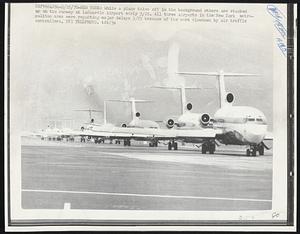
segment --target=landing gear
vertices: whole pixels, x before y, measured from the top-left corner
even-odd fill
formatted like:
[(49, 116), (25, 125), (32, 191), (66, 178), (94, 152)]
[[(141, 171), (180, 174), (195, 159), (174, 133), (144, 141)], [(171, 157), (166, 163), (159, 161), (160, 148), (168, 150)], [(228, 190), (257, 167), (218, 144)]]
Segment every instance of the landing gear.
[(208, 142), (204, 142), (202, 145), (202, 150), (201, 148), (202, 154), (206, 154), (206, 152), (209, 152), (209, 154), (214, 154), (216, 147), (215, 143), (211, 141), (206, 141)]
[(178, 143), (173, 140), (169, 142), (168, 145), (168, 150), (172, 150), (172, 148), (175, 150), (179, 149), (178, 148)]
[(80, 142), (85, 142), (85, 138), (83, 137), (82, 136)]
[(264, 155), (264, 145), (263, 144), (259, 144), (258, 147), (259, 156), (260, 155)]
[(131, 144), (131, 143), (129, 139), (125, 139), (124, 142), (124, 146), (130, 146)]
[(149, 147), (157, 147), (158, 146), (158, 142), (156, 141), (154, 142), (149, 142)]
[[(257, 150), (261, 156), (263, 154), (260, 154), (264, 152), (260, 150), (262, 149), (261, 148), (260, 145), (250, 145), (250, 149), (247, 149), (246, 151), (246, 155), (249, 156), (256, 156)], [(263, 150), (263, 147), (262, 148)]]
[(95, 138), (95, 141), (94, 139), (95, 144), (99, 144), (104, 141), (100, 138)]
[(256, 156), (257, 149), (255, 148), (257, 147), (252, 147), (251, 149), (250, 147), (250, 152), (251, 156)]

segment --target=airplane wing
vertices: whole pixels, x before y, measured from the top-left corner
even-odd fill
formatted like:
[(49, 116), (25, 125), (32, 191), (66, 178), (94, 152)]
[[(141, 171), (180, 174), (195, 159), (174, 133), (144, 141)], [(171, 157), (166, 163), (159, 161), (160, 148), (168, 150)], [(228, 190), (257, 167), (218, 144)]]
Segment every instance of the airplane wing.
[[(58, 133), (55, 133), (55, 135), (60, 136), (85, 137), (97, 137), (111, 139), (124, 139), (143, 140), (147, 141), (152, 140), (160, 140), (164, 141), (171, 140), (175, 140), (194, 143), (200, 143), (207, 139), (214, 139), (218, 133), (220, 134), (219, 130), (211, 129), (213, 128), (205, 129), (159, 129), (153, 128), (117, 127), (107, 127), (103, 128), (99, 128), (96, 130), (71, 130)], [(46, 135), (47, 135), (47, 133), (43, 133)]]
[(124, 139), (147, 140), (178, 140), (188, 142), (196, 143), (200, 143), (207, 139), (214, 139), (217, 134), (221, 134), (221, 130), (211, 129), (213, 128), (207, 129), (165, 129), (139, 128), (135, 128), (125, 127), (127, 128), (119, 127), (113, 127), (112, 129), (104, 131), (98, 130), (99, 131), (87, 130), (77, 133), (81, 136), (100, 137), (104, 137), (112, 139)]
[(265, 136), (264, 140), (273, 140), (273, 133), (271, 132), (267, 132), (266, 136)]
[(210, 129), (155, 129), (152, 134), (152, 138), (158, 140), (177, 140), (187, 142), (196, 143), (200, 143), (207, 139), (213, 139), (217, 136), (216, 135), (221, 133), (221, 131), (220, 130)]
[(151, 129), (135, 128), (131, 128), (114, 127), (110, 128), (106, 128), (94, 130), (86, 130), (74, 132), (70, 135), (74, 136), (78, 136), (85, 137), (83, 136), (93, 137), (97, 137), (113, 139), (131, 139), (146, 140), (151, 138), (152, 140), (153, 136), (153, 132)]

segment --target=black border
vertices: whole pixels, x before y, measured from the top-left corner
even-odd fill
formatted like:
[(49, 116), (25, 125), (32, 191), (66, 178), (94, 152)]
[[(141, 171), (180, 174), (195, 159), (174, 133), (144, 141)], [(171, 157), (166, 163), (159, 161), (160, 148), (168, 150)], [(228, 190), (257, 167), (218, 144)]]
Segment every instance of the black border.
[(7, 209), (7, 213), (8, 217), (7, 218), (9, 227), (11, 224), (11, 207), (10, 180), (10, 167), (11, 169), (10, 160), (10, 134), (9, 136), (10, 130), (10, 27), (11, 19), (10, 21), (11, 13), (11, 8), (10, 4), (11, 3), (7, 4), (7, 19), (8, 17), (7, 24), (7, 49), (6, 47), (7, 53), (7, 189), (7, 205), (8, 205)]
[(294, 101), (294, 42), (294, 13), (293, 4), (288, 4), (287, 7), (287, 50), (287, 88), (288, 92), (287, 101), (287, 128), (288, 132), (287, 139), (287, 199), (288, 197), (287, 204), (287, 225), (292, 225), (294, 222), (294, 214), (293, 210), (294, 204), (294, 156), (295, 158), (294, 151)]
[[(287, 4), (287, 30), (288, 34), (287, 45), (287, 88), (288, 92), (287, 103), (287, 128), (288, 132), (287, 141), (287, 191), (288, 195), (287, 204), (287, 221), (272, 221), (268, 220), (262, 221), (241, 221), (237, 220), (227, 221), (214, 221), (209, 220), (189, 221), (178, 220), (166, 221), (140, 221), (124, 220), (120, 221), (108, 220), (95, 221), (87, 220), (24, 220), (20, 221), (16, 220), (11, 220), (11, 208), (10, 185), (10, 139), (9, 135), (10, 129), (10, 105), (9, 107), (10, 99), (10, 24), (11, 10), (10, 1), (7, 5), (8, 18), (7, 39), (7, 105), (7, 153), (8, 151), (7, 160), (7, 180), (8, 188), (7, 193), (8, 207), (8, 226), (11, 227), (60, 226), (114, 226), (118, 227), (122, 226), (126, 227), (131, 226), (141, 226), (197, 226), (243, 226), (247, 227), (256, 226), (291, 226), (295, 225), (294, 214), (294, 129), (294, 4), (287, 1), (262, 1), (254, 0), (250, 2), (246, 1), (234, 1), (228, 2), (217, 0), (209, 2), (218, 3), (218, 2), (227, 3), (241, 3), (241, 2), (249, 4), (258, 3), (278, 3)], [(102, 0), (101, 2), (108, 2), (112, 3), (117, 2), (126, 2), (119, 0), (113, 1)], [(183, 2), (194, 3), (196, 2), (192, 0), (185, 1), (178, 1), (177, 3)], [(71, 1), (74, 2), (82, 2), (86, 3), (91, 2), (98, 2), (100, 1)], [(138, 1), (141, 3), (148, 3), (153, 1)], [(2, 12), (5, 12), (5, 7), (1, 8)], [(64, 1), (49, 1), (50, 2), (66, 2)], [(20, 1), (23, 2), (34, 3), (31, 1)], [(168, 1), (162, 1), (160, 2), (172, 3)], [(206, 3), (210, 1), (202, 1), (202, 3)], [(44, 3), (48, 1), (40, 1)]]
[[(0, 74), (1, 74), (3, 78), (1, 81), (1, 85), (3, 92), (3, 96), (1, 96), (3, 99), (1, 102), (3, 106), (4, 107), (4, 61), (5, 57), (4, 50), (4, 27), (5, 13), (5, 9), (4, 4), (0, 4), (0, 17), (3, 27), (0, 28), (0, 35), (2, 36), (2, 40), (0, 41), (1, 45), (0, 46), (2, 54), (0, 61), (2, 61), (0, 64)], [(1, 188), (3, 192), (0, 193), (0, 203), (1, 218), (2, 216), (0, 223), (0, 231), (4, 230), (4, 216), (5, 218), (4, 201), (4, 174), (4, 135), (1, 135), (1, 142), (3, 146), (3, 156), (0, 161), (1, 162), (0, 173), (1, 177), (3, 182)], [(3, 130), (4, 128), (4, 119), (2, 123), (1, 121), (1, 126)], [(3, 107), (3, 109), (1, 113), (3, 117), (4, 115), (4, 109)]]

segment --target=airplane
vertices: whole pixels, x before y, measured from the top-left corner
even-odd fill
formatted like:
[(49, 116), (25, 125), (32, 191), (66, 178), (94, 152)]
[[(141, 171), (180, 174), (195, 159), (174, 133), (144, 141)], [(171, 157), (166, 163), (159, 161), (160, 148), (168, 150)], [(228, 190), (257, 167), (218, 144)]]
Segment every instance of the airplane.
[[(187, 76), (202, 76), (217, 77), (219, 93), (220, 108), (215, 113), (213, 119), (213, 129), (221, 129), (222, 133), (216, 135), (216, 140), (221, 143), (227, 145), (243, 145), (247, 146), (246, 153), (247, 156), (256, 156), (257, 150), (260, 155), (264, 155), (264, 149), (271, 149), (265, 145), (263, 141), (271, 138), (267, 137), (267, 120), (263, 112), (253, 107), (247, 106), (233, 106), (234, 98), (234, 94), (230, 92), (226, 92), (224, 80), (225, 76), (238, 77), (255, 76), (255, 74), (233, 73), (226, 73), (222, 71), (216, 72), (177, 72), (177, 74)], [(202, 144), (202, 153), (204, 154), (208, 151), (213, 154), (217, 143), (214, 141), (209, 141)]]
[(64, 133), (70, 130), (68, 129), (70, 128), (63, 127), (65, 128), (58, 128), (57, 126), (57, 122), (60, 122), (66, 120), (71, 120), (69, 119), (57, 119), (53, 120), (50, 120), (50, 122), (54, 123), (52, 127), (50, 123), (47, 127), (47, 128), (35, 131), (36, 132), (32, 132), (29, 134), (26, 135), (37, 136), (38, 136), (42, 139), (40, 140), (51, 140), (56, 141), (54, 140), (61, 141), (64, 137)]
[(203, 89), (200, 87), (186, 87), (182, 85), (180, 86), (152, 86), (152, 88), (165, 89), (176, 89), (180, 91), (181, 105), (181, 113), (179, 116), (173, 117), (169, 117), (165, 122), (167, 128), (171, 128), (176, 127), (182, 129), (204, 128), (208, 126), (210, 122), (209, 121), (209, 115), (206, 113), (193, 113), (192, 110), (192, 103), (187, 103), (186, 98), (186, 92), (184, 92), (188, 89)]
[[(93, 138), (95, 143), (100, 143), (105, 141), (106, 137), (94, 136), (96, 135), (92, 132), (102, 131), (106, 131), (109, 129), (113, 128), (115, 126), (112, 124), (107, 122), (107, 101), (109, 100), (104, 100), (103, 103), (104, 103), (103, 107), (103, 111), (99, 110), (88, 109), (82, 110), (74, 110), (77, 111), (88, 111), (89, 113), (90, 122), (86, 123), (86, 127), (83, 126), (79, 129), (81, 129), (80, 137), (81, 135), (81, 142), (86, 142), (86, 136), (89, 141), (92, 137)], [(94, 117), (93, 119), (91, 113), (93, 112), (103, 112), (103, 122), (102, 124), (96, 123)]]
[[(117, 100), (119, 99), (104, 100), (104, 112), (103, 124), (96, 124), (90, 114), (91, 122), (85, 127), (81, 126), (81, 132), (76, 134), (81, 136), (81, 142), (85, 142), (86, 136), (88, 140), (89, 139), (93, 138), (95, 143), (99, 143), (104, 142), (105, 139), (111, 139), (110, 144), (114, 139), (116, 144), (120, 144), (120, 140), (124, 140), (124, 146), (130, 146), (132, 139), (144, 141), (150, 141), (149, 144), (150, 147), (156, 147), (159, 141), (153, 140), (152, 134), (145, 132), (145, 129), (155, 129), (160, 127), (155, 121), (147, 120), (140, 119), (140, 113), (136, 111), (136, 103), (146, 103), (151, 101), (129, 98), (129, 99)], [(127, 102), (131, 103), (131, 110), (132, 120), (128, 124), (124, 123), (121, 124), (121, 127), (118, 127), (112, 124), (108, 123), (106, 118), (107, 112), (107, 102)], [(89, 110), (79, 110), (82, 111), (91, 111)]]
[[(121, 126), (124, 128), (141, 128), (143, 129), (148, 128), (153, 129), (157, 129), (159, 128), (159, 124), (157, 122), (150, 120), (145, 120), (140, 118), (141, 116), (140, 112), (137, 112), (136, 107), (136, 103), (147, 103), (151, 102), (151, 101), (139, 99), (136, 99), (132, 97), (128, 98), (130, 99), (125, 99), (119, 100), (121, 99), (114, 99), (108, 100), (106, 101), (115, 102), (122, 102), (131, 103), (131, 116), (132, 120), (127, 124), (126, 123), (122, 123)], [(153, 140), (149, 142), (149, 146), (152, 147), (157, 147), (158, 145), (158, 141), (153, 141)], [(124, 141), (124, 145), (130, 146), (130, 139), (125, 139)]]
[(113, 99), (107, 101), (114, 102), (127, 102), (131, 103), (131, 116), (132, 120), (127, 124), (126, 123), (122, 123), (121, 127), (140, 128), (159, 128), (159, 124), (157, 122), (150, 120), (144, 120), (140, 118), (140, 112), (137, 112), (136, 107), (136, 103), (148, 103), (152, 101), (137, 99), (130, 97), (132, 98), (126, 99), (121, 100)]
[[(218, 131), (214, 139), (210, 137), (206, 138), (201, 131), (202, 136), (191, 138), (182, 136), (182, 140), (187, 141), (202, 141), (202, 154), (208, 153), (213, 154), (217, 145), (217, 141), (226, 145), (247, 145), (246, 154), (248, 156), (255, 156), (258, 150), (260, 155), (264, 155), (264, 149), (270, 149), (264, 144), (263, 140), (272, 139), (272, 137), (267, 136), (267, 121), (265, 115), (259, 110), (255, 108), (247, 106), (231, 106), (234, 100), (234, 96), (231, 92), (226, 92), (224, 77), (229, 76), (235, 77), (240, 76), (244, 77), (249, 76), (255, 76), (255, 74), (233, 73), (225, 73), (221, 70), (220, 72), (178, 72), (179, 45), (176, 43), (172, 43), (169, 50), (168, 57), (168, 75), (172, 82), (173, 83), (181, 83), (182, 76), (186, 77), (193, 76), (198, 76), (202, 75), (210, 77), (217, 77), (219, 93), (220, 108), (216, 112), (212, 118), (205, 112), (200, 119), (202, 130), (207, 130), (212, 127), (213, 129)], [(188, 115), (185, 114), (184, 104), (186, 101), (185, 94), (185, 90), (182, 85), (180, 88), (181, 92), (182, 112), (182, 119), (177, 121), (178, 126), (197, 126), (197, 122), (199, 122), (199, 115), (188, 113), (192, 108), (191, 103), (187, 104), (187, 111)], [(174, 148), (174, 141), (180, 139), (180, 133), (174, 140), (169, 143), (168, 149), (177, 149), (177, 144)], [(167, 121), (167, 125), (171, 130), (177, 124), (172, 118)], [(192, 134), (189, 131), (182, 135)]]

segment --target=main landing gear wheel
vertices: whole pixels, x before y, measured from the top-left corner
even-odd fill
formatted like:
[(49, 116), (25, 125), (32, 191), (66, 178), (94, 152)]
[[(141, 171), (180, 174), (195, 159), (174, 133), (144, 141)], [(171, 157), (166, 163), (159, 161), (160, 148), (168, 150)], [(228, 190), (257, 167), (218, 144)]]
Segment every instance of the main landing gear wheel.
[(174, 150), (177, 150), (178, 148), (178, 143), (176, 141), (173, 146)]
[(124, 146), (130, 146), (131, 144), (130, 140), (125, 139), (124, 142)]
[(168, 144), (168, 150), (172, 150), (172, 148), (175, 150), (179, 149), (178, 148), (178, 143), (174, 141), (170, 141)]
[(149, 142), (149, 147), (157, 147), (158, 145), (158, 143), (156, 142)]
[(98, 139), (96, 138), (94, 142), (96, 143), (94, 144), (100, 144), (102, 141), (102, 139)]
[(260, 155), (264, 155), (264, 145), (263, 144), (259, 144), (258, 147), (259, 156)]
[(81, 137), (81, 142), (85, 142), (85, 138), (83, 137)]
[(207, 148), (206, 144), (202, 144), (202, 149), (201, 147), (202, 154), (206, 154)]
[(214, 154), (216, 148), (215, 143), (211, 142), (206, 142), (202, 144), (202, 148), (201, 150), (202, 154), (206, 154), (206, 152), (209, 152), (209, 154)]

